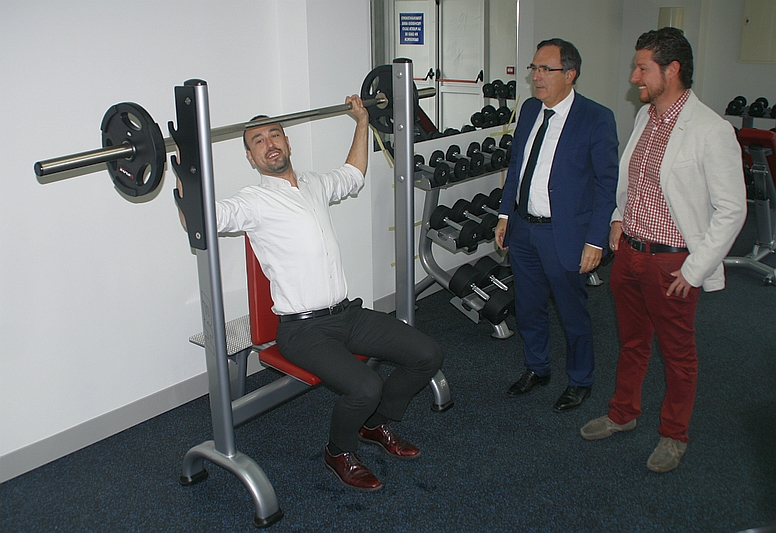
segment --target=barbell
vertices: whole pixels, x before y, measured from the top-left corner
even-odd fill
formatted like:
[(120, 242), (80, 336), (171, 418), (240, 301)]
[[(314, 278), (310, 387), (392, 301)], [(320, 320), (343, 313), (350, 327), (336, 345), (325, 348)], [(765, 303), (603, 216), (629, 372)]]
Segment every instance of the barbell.
[[(160, 128), (147, 111), (136, 103), (126, 102), (112, 105), (105, 114), (101, 123), (102, 139), (102, 148), (37, 162), (34, 166), (35, 175), (41, 177), (98, 164), (105, 163), (116, 187), (127, 195), (135, 197), (149, 194), (155, 190), (162, 181), (167, 152), (175, 151), (176, 143), (171, 137), (163, 138)], [(372, 70), (363, 81), (360, 95), (369, 113), (370, 123), (380, 132), (393, 133), (393, 104), (392, 65), (381, 65)], [(246, 130), (263, 125), (280, 123), (287, 124), (336, 116), (348, 112), (352, 107), (348, 104), (335, 105), (272, 117), (268, 117), (211, 129), (211, 141), (218, 142), (242, 136)], [(432, 87), (420, 89), (414, 87), (414, 110), (419, 107), (418, 99), (436, 96), (436, 90)]]

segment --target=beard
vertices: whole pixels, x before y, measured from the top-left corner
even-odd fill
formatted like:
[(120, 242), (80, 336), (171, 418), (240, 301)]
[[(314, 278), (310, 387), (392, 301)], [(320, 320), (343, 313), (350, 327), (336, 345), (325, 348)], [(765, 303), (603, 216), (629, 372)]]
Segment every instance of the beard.
[(286, 155), (281, 153), (277, 158), (269, 160), (265, 160), (265, 168), (260, 169), (262, 174), (272, 175), (279, 174), (287, 170), (290, 163), (290, 159)]
[(642, 103), (647, 104), (651, 104), (655, 102), (666, 91), (667, 83), (665, 76), (662, 76), (661, 83), (657, 86), (651, 89), (647, 87), (643, 96), (640, 92), (639, 98)]

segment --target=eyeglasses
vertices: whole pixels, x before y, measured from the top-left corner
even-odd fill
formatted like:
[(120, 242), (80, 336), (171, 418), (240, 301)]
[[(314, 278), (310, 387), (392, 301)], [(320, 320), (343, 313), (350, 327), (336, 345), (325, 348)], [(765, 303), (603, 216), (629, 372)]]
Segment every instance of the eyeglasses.
[(560, 71), (564, 71), (563, 67), (559, 68), (553, 68), (546, 65), (540, 65), (538, 66), (532, 63), (526, 68), (534, 72), (538, 72), (542, 75), (546, 75), (547, 73)]

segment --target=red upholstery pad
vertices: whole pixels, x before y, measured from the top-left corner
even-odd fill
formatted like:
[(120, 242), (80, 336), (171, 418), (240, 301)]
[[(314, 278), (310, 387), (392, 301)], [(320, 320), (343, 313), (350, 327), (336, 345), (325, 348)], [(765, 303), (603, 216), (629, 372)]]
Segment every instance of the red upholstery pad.
[[(263, 273), (246, 234), (245, 238), (246, 254), (246, 267), (248, 282), (248, 293), (251, 339), (253, 344), (258, 346), (275, 340), (278, 326), (278, 318), (272, 311), (273, 302), (271, 298), (269, 281)], [(276, 345), (271, 346), (259, 352), (259, 358), (262, 363), (275, 369), (298, 379), (312, 386), (318, 385), (321, 381), (318, 377), (286, 360), (281, 354)], [(362, 360), (367, 360), (366, 356), (355, 356)]]
[[(776, 175), (773, 174), (776, 172), (776, 132), (769, 130), (765, 130), (753, 128), (742, 128), (737, 133), (739, 142), (743, 147), (747, 147), (751, 145), (759, 145), (766, 149), (771, 150), (771, 154), (766, 156), (766, 158), (772, 178), (776, 184)], [(752, 162), (750, 154), (745, 154), (747, 164), (751, 167)]]

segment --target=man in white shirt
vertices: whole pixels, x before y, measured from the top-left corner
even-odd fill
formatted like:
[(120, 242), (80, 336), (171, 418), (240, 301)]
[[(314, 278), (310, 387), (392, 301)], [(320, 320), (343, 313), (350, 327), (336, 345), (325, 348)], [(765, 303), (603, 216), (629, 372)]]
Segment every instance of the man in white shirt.
[[(345, 485), (364, 491), (380, 490), (383, 484), (355, 456), (359, 441), (380, 446), (389, 455), (402, 459), (414, 459), (420, 456), (420, 450), (394, 433), (387, 422), (400, 421), (412, 397), (425, 387), (442, 365), (443, 355), (437, 343), (414, 328), (389, 315), (362, 308), (360, 299), (348, 300), (340, 250), (329, 213), (329, 205), (357, 192), (363, 186), (368, 160), (368, 114), (361, 99), (355, 95), (345, 99), (357, 123), (353, 141), (344, 166), (324, 174), (311, 172), (295, 173), (290, 162), (291, 146), (280, 124), (267, 124), (247, 130), (244, 135), (247, 157), (260, 173), (261, 183), (241, 189), (233, 197), (216, 203), (218, 232), (244, 231), (270, 284), (274, 312), (279, 316), (277, 343), (281, 354), (292, 363), (312, 373), (341, 395), (335, 404), (330, 427), (330, 439), (324, 451), (325, 466)], [(352, 355), (373, 357), (394, 364), (395, 368), (384, 383), (380, 375)]]
[(591, 319), (587, 309), (586, 273), (599, 266), (607, 241), (610, 217), (615, 205), (618, 145), (614, 116), (610, 110), (575, 92), (573, 86), (581, 69), (581, 57), (574, 45), (558, 38), (540, 42), (530, 66), (536, 97), (526, 100), (521, 109), (512, 144), (512, 158), (503, 190), (499, 221), (494, 235), (501, 249), (508, 248), (515, 286), (517, 326), (523, 340), (525, 370), (521, 378), (507, 390), (512, 397), (527, 393), (536, 385), (548, 385), (550, 378), (550, 369), (548, 301), (552, 293), (566, 336), (566, 370), (568, 385), (552, 408), (559, 412), (576, 408), (589, 396), (593, 382), (594, 360)]

